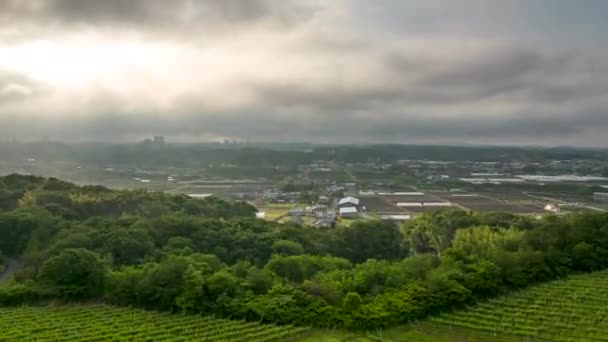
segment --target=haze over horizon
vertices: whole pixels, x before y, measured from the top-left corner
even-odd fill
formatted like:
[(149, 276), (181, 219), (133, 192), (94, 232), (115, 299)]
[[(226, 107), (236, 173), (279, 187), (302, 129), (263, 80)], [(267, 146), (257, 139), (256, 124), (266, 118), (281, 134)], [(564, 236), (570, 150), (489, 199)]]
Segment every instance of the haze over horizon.
[(149, 135), (163, 135), (174, 141), (202, 141), (232, 139), (256, 141), (339, 143), (372, 143), (561, 145), (608, 147), (608, 54), (606, 43), (608, 2), (600, 0), (574, 1), (561, 0), (511, 1), (468, 0), (455, 2), (403, 0), (352, 1), (210, 0), (0, 0), (0, 137), (76, 141), (133, 141)]

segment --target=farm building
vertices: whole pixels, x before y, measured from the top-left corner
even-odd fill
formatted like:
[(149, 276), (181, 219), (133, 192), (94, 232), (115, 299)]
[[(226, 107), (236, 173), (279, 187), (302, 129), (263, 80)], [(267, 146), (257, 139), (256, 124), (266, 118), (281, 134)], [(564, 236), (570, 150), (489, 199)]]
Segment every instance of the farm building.
[(606, 192), (595, 192), (593, 195), (594, 200), (601, 201), (608, 201), (608, 193)]
[(358, 211), (356, 207), (352, 206), (347, 206), (349, 207), (343, 207), (339, 208), (339, 215), (344, 218), (354, 218), (358, 216)]
[(359, 199), (351, 196), (347, 196), (349, 197), (345, 197), (339, 200), (338, 205), (339, 208), (354, 207), (357, 209), (358, 209), (360, 203)]

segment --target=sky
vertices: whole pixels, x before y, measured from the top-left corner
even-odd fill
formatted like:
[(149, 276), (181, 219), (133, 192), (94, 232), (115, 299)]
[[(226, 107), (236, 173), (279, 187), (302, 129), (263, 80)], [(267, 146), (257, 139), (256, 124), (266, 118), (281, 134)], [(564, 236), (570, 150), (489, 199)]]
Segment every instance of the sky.
[(557, 145), (608, 147), (608, 20), (608, 0), (461, 0), (457, 1), (413, 0), (0, 0), (0, 139), (46, 139), (73, 141), (134, 141), (150, 135), (164, 135), (168, 141), (220, 141), (225, 140), (362, 144), (371, 143)]

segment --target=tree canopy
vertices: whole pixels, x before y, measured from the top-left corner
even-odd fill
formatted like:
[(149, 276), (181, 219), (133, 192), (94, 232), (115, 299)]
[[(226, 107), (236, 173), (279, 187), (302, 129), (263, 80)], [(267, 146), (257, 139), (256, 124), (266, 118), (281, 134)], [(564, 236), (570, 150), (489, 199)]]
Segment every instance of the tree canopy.
[(252, 206), (212, 198), (203, 200), (141, 191), (117, 191), (99, 187), (82, 187), (53, 179), (12, 175), (0, 178), (0, 251), (5, 257), (19, 258), (22, 264), (12, 285), (0, 288), (0, 305), (16, 305), (46, 299), (79, 300), (100, 300), (119, 305), (131, 305), (174, 312), (198, 313), (286, 324), (374, 329), (401, 323), (536, 283), (578, 272), (592, 271), (608, 266), (608, 213), (582, 213), (558, 216), (548, 215), (539, 219), (500, 213), (478, 213), (448, 210), (425, 214), (403, 225), (388, 221), (361, 221), (348, 227), (326, 230), (291, 224), (281, 224), (255, 219)]

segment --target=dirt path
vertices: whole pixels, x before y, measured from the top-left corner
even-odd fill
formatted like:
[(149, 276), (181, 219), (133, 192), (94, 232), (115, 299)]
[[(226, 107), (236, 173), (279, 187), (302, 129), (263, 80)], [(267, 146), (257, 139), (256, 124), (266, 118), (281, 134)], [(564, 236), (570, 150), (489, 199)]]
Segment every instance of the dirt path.
[(5, 262), (6, 262), (6, 266), (4, 270), (0, 275), (0, 283), (2, 283), (7, 282), (18, 269), (19, 269), (20, 265), (20, 261), (16, 259), (6, 259)]

